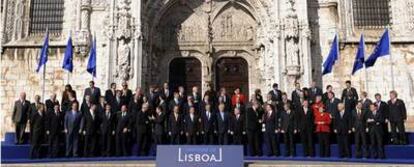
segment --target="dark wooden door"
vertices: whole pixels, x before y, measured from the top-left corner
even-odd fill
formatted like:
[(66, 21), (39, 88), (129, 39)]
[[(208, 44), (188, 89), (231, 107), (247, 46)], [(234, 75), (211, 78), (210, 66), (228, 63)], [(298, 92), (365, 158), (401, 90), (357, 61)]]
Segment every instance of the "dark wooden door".
[(248, 65), (246, 61), (242, 58), (220, 58), (216, 63), (216, 68), (215, 66), (216, 74), (216, 87), (218, 90), (222, 87), (226, 88), (228, 92), (229, 93), (233, 94), (234, 89), (239, 88), (241, 88), (242, 93), (247, 97), (249, 97), (248, 86)]
[(180, 86), (184, 86), (187, 92), (190, 92), (192, 87), (194, 86), (198, 86), (201, 91), (201, 63), (198, 59), (194, 58), (176, 58), (171, 61), (169, 69), (169, 75), (170, 85), (173, 89), (175, 91)]

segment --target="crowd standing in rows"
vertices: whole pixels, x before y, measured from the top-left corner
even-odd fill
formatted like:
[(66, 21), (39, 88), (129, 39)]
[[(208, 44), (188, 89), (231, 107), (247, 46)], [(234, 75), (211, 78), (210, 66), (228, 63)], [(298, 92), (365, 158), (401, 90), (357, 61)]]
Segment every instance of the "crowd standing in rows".
[[(383, 144), (407, 144), (404, 127), (404, 123), (407, 118), (405, 104), (398, 96), (397, 91), (391, 91), (388, 102), (383, 101), (380, 94), (375, 94), (375, 99), (370, 100), (365, 91), (359, 96), (355, 88), (351, 87), (351, 82), (347, 81), (340, 98), (336, 98), (331, 86), (327, 85), (325, 94), (314, 82), (309, 88), (301, 88), (298, 82), (289, 99), (288, 94), (279, 90), (277, 84), (273, 84), (273, 88), (263, 97), (259, 89), (249, 98), (244, 95), (238, 87), (233, 93), (227, 92), (226, 88), (221, 88), (217, 93), (210, 88), (202, 94), (197, 87), (193, 87), (191, 92), (186, 92), (182, 85), (176, 90), (170, 89), (169, 84), (165, 82), (162, 87), (150, 86), (147, 94), (139, 87), (133, 93), (126, 83), (122, 83), (122, 89), (118, 91), (116, 83), (111, 84), (111, 88), (102, 93), (92, 80), (85, 90), (82, 103), (77, 100), (77, 95), (70, 85), (66, 85), (61, 102), (57, 100), (56, 94), (52, 94), (50, 98), (43, 103), (40, 96), (35, 96), (34, 102), (30, 104), (23, 91), (15, 103), (12, 118), (16, 128), (16, 144), (23, 144), (26, 124), (30, 122), (30, 141), (31, 147), (30, 154), (31, 158), (67, 156), (65, 157), (120, 156), (127, 156), (131, 155), (146, 156), (150, 154), (151, 147), (160, 144), (201, 144), (210, 145), (215, 144), (222, 145), (233, 144), (246, 146), (247, 155), (254, 156), (263, 156), (262, 144), (266, 145), (268, 149), (265, 154), (269, 156), (296, 156), (295, 138), (299, 138), (303, 148), (303, 155), (307, 157), (315, 157), (314, 144), (319, 143), (319, 152), (321, 157), (329, 157), (331, 137), (335, 138), (339, 148), (339, 157), (344, 158), (351, 157), (350, 143), (355, 143), (355, 158), (385, 158)], [(42, 152), (41, 144), (46, 144), (48, 149), (46, 154)], [(282, 141), (286, 146), (283, 154), (279, 148)], [(135, 153), (132, 148), (135, 143), (138, 147)], [(388, 124), (391, 129), (389, 135)]]

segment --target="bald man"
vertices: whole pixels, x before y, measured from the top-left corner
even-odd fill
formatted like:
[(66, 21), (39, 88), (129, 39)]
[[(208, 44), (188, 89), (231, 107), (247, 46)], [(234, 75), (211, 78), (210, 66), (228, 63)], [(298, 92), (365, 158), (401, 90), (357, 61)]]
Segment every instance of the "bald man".
[(337, 141), (339, 148), (339, 157), (342, 158), (349, 158), (351, 157), (349, 141), (349, 136), (351, 132), (351, 113), (345, 111), (345, 104), (343, 103), (339, 103), (338, 106), (338, 111), (335, 115), (334, 113), (333, 126), (334, 132), (337, 136)]

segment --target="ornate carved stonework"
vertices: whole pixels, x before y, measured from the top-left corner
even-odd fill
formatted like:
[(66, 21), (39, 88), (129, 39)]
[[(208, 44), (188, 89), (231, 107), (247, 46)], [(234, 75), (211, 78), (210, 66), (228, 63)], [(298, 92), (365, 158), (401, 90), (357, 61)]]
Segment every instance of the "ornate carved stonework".
[(213, 37), (213, 41), (254, 41), (256, 38), (255, 34), (256, 34), (255, 22), (253, 18), (246, 13), (238, 11), (241, 10), (234, 7), (230, 7), (225, 11), (220, 14), (214, 21), (212, 26), (214, 35)]
[(285, 23), (285, 27), (286, 55), (286, 74), (290, 77), (294, 78), (293, 80), (297, 79), (301, 76), (300, 71), (299, 50), (299, 24), (298, 20), (297, 15), (295, 12), (294, 5), (294, 0), (290, 0), (286, 3), (288, 3), (288, 11), (287, 16), (284, 23)]
[(412, 1), (406, 1), (407, 5), (406, 7), (407, 7), (408, 16), (407, 16), (409, 21), (407, 22), (408, 26), (408, 29), (412, 32), (414, 32), (414, 2)]
[(114, 76), (117, 82), (119, 83), (127, 81), (133, 77), (133, 71), (132, 60), (131, 51), (132, 53), (131, 46), (131, 41), (135, 36), (141, 34), (134, 32), (137, 31), (136, 26), (133, 22), (134, 18), (132, 18), (130, 11), (131, 0), (119, 0), (117, 6), (117, 14), (115, 24), (116, 22), (115, 31), (115, 36), (118, 44), (117, 49), (115, 61), (115, 68), (116, 70)]
[(87, 55), (89, 51), (89, 47), (91, 42), (90, 21), (90, 16), (92, 11), (91, 0), (80, 0), (80, 16), (78, 22), (80, 22), (80, 29), (76, 30), (75, 32), (75, 36), (74, 40), (75, 50), (79, 55), (83, 56), (87, 56)]

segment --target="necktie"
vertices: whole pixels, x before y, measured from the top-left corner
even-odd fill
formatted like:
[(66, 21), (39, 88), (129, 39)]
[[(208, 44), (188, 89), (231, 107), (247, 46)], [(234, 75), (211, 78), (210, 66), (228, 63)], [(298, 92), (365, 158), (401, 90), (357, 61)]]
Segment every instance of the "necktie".
[(108, 111), (106, 115), (107, 119), (109, 119), (110, 115)]

